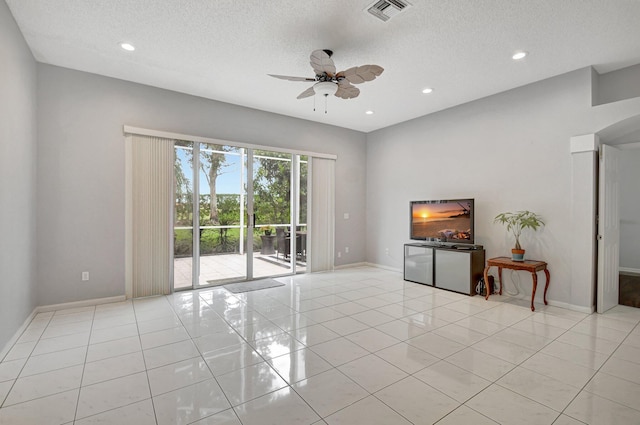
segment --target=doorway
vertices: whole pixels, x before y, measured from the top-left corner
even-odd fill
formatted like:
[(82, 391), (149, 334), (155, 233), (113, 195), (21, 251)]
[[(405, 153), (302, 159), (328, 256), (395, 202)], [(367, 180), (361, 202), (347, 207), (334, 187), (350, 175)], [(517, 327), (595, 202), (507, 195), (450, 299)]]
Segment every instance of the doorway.
[(620, 159), (620, 223), (619, 284), (619, 304), (640, 308), (640, 188), (637, 184), (640, 179), (640, 143), (618, 145), (623, 154)]
[(174, 290), (197, 288), (259, 278), (306, 272), (307, 159), (304, 155), (205, 142), (175, 141), (174, 182), (175, 199), (173, 233), (174, 238), (173, 283)]
[[(614, 188), (618, 202), (614, 205), (617, 210), (614, 219), (618, 224), (617, 235), (619, 242), (616, 250), (615, 257), (598, 254), (597, 303), (597, 311), (601, 313), (620, 303), (620, 274), (640, 274), (640, 246), (637, 242), (640, 235), (640, 223), (637, 219), (637, 212), (640, 207), (640, 193), (637, 186), (638, 174), (638, 163), (632, 158), (640, 156), (640, 114), (615, 123), (597, 133), (601, 145), (610, 145), (621, 151), (618, 155), (620, 164), (616, 165), (615, 172), (618, 176), (619, 184)], [(601, 207), (598, 214), (602, 220), (602, 205), (610, 199), (612, 190), (608, 188), (600, 182), (600, 188), (598, 196)], [(604, 279), (600, 269), (603, 262), (615, 264), (615, 270), (610, 270), (608, 282)], [(610, 295), (607, 305), (600, 305), (601, 295), (607, 287), (615, 286), (615, 293)], [(601, 224), (598, 234), (598, 246), (600, 247), (605, 229)], [(629, 161), (633, 162), (625, 166)]]

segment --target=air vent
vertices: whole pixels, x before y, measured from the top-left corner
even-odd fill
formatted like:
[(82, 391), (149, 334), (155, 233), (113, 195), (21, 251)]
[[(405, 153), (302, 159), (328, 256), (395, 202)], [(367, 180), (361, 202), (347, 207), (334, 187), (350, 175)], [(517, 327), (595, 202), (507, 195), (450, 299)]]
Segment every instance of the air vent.
[(378, 0), (369, 6), (367, 9), (368, 12), (385, 22), (400, 13), (406, 8), (411, 5), (407, 2), (402, 0)]

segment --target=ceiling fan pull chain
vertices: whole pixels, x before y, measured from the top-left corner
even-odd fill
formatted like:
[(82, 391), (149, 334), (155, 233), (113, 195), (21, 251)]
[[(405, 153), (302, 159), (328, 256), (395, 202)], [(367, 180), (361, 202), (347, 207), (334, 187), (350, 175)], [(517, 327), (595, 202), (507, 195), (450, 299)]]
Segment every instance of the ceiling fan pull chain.
[(313, 96), (313, 110), (315, 113), (316, 109), (316, 96)]
[(324, 95), (325, 99), (325, 114), (327, 114), (327, 103), (328, 95), (326, 94)]

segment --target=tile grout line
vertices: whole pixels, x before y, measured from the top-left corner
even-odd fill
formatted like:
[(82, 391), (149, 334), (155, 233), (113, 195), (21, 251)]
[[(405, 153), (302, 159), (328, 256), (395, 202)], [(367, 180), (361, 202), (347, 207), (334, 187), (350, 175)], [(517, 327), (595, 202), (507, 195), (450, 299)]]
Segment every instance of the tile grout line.
[(154, 418), (156, 425), (158, 424), (158, 418), (157, 414), (149, 377), (147, 364), (142, 343), (142, 337), (140, 331), (137, 311), (136, 310), (136, 304), (132, 298), (131, 303), (134, 317), (137, 331), (138, 340), (140, 344), (140, 351), (142, 358), (144, 366), (144, 370), (147, 382), (151, 404), (153, 411)]
[[(613, 354), (620, 346), (624, 340), (619, 343), (615, 350), (611, 353), (598, 369), (596, 369), (592, 375), (582, 387), (578, 389), (578, 391), (561, 411), (554, 421), (554, 423), (563, 415), (569, 416), (573, 419), (579, 420), (571, 416), (564, 413), (568, 407), (580, 394), (584, 391), (586, 387), (610, 358), (612, 358)], [(580, 320), (560, 334), (550, 342), (539, 349), (533, 354), (523, 361), (516, 365), (516, 367), (523, 367), (524, 369), (531, 370), (522, 365), (524, 362), (542, 351), (545, 347), (549, 345), (553, 342), (558, 342), (565, 343), (562, 341), (557, 340), (562, 336), (566, 334), (585, 320), (590, 317), (596, 313), (591, 313)], [(497, 382), (500, 378), (492, 383), (497, 385), (504, 389), (508, 391), (512, 391), (517, 394), (532, 401), (541, 405), (553, 411), (558, 412), (555, 409), (531, 398), (525, 395), (521, 394), (506, 387)], [(561, 360), (566, 360), (551, 354), (541, 353), (543, 354), (560, 359)], [(577, 348), (583, 349), (584, 348), (568, 343), (564, 344), (575, 346)], [(584, 349), (599, 354), (604, 354), (592, 350)], [(631, 331), (629, 331), (625, 339), (630, 335)], [(589, 337), (596, 338), (598, 337), (589, 335)], [(527, 319), (525, 317), (522, 321)], [(578, 388), (577, 386), (572, 388)], [(514, 325), (508, 326), (510, 327)]]
[(95, 305), (93, 311), (91, 322), (91, 326), (89, 332), (86, 349), (85, 352), (84, 361), (82, 365), (82, 371), (78, 389), (78, 393), (76, 401), (76, 406), (74, 412), (73, 419), (72, 423), (75, 423), (77, 419), (78, 411), (80, 403), (80, 398), (82, 391), (84, 375), (89, 348), (91, 337), (93, 330), (93, 326), (95, 319)]
[[(198, 419), (198, 421), (202, 420), (206, 418), (211, 417), (215, 415), (224, 411), (231, 410), (242, 425), (242, 422), (238, 416), (232, 404), (209, 365), (205, 359), (203, 354), (198, 346), (193, 342), (193, 338), (187, 330), (190, 339), (198, 351), (201, 359), (204, 363), (211, 374), (212, 378), (220, 389), (222, 393), (230, 407), (224, 410), (202, 418)], [(219, 315), (203, 297), (198, 293), (194, 294), (203, 302), (219, 317), (223, 320)], [(184, 328), (184, 323), (180, 315), (176, 312), (173, 304), (169, 303), (172, 309), (180, 321), (180, 322)]]
[[(44, 332), (48, 327), (55, 313), (53, 313), (48, 319), (47, 323), (42, 332), (36, 341), (36, 343), (27, 356), (25, 361), (13, 382), (10, 387), (5, 397), (1, 400), (0, 405), (0, 409), (8, 407), (4, 405), (9, 396), (23, 371), (33, 352), (40, 341)], [(4, 361), (16, 344), (18, 344), (19, 337), (18, 339), (7, 353), (3, 359), (0, 364)], [(27, 326), (21, 334), (21, 336), (26, 332), (28, 328), (33, 322), (37, 316), (36, 315)], [(22, 360), (20, 359), (14, 359), (17, 360)], [(15, 404), (20, 404), (19, 402)]]
[[(377, 392), (411, 376), (440, 393), (450, 398), (453, 398), (440, 390), (414, 376), (419, 372), (443, 361), (449, 364), (451, 364), (447, 359), (459, 352), (468, 348), (473, 348), (473, 346), (507, 329), (512, 329), (520, 332), (529, 333), (536, 337), (546, 338), (545, 336), (535, 332), (530, 332), (514, 327), (521, 323), (530, 320), (534, 315), (530, 315), (520, 319), (506, 326), (493, 334), (487, 335), (481, 332), (477, 332), (470, 328), (466, 328), (470, 331), (485, 335), (482, 339), (470, 343), (464, 342), (461, 349), (442, 358), (435, 356), (438, 359), (436, 363), (426, 366), (419, 370), (411, 373), (405, 372), (401, 369), (407, 376), (376, 391)], [(511, 370), (490, 382), (490, 385), (494, 384), (508, 391), (512, 391), (509, 389), (498, 382), (503, 377), (510, 373), (517, 368), (523, 368), (529, 370), (522, 364), (535, 355), (540, 353), (548, 346), (554, 342), (560, 342), (577, 348), (583, 350), (592, 351), (599, 354), (605, 354), (598, 351), (591, 350), (569, 342), (559, 341), (560, 338), (570, 332), (579, 325), (583, 323), (587, 323), (587, 319), (593, 315), (586, 315), (578, 321), (574, 323), (568, 328), (564, 329), (562, 327), (556, 327), (559, 329), (563, 329), (563, 331), (543, 345), (539, 348), (535, 349), (533, 353), (517, 364)], [(574, 331), (579, 334), (584, 335), (590, 338), (602, 339), (610, 342), (617, 343), (616, 347), (606, 356), (606, 358), (598, 368), (594, 372), (584, 385), (580, 388), (577, 393), (559, 414), (553, 422), (557, 421), (564, 413), (568, 407), (581, 394), (586, 391), (585, 389), (598, 373), (606, 374), (605, 372), (601, 372), (601, 370), (610, 359), (614, 358), (614, 354), (618, 351), (625, 341), (629, 339), (633, 332), (640, 326), (636, 319), (634, 327), (626, 333), (623, 339), (619, 342), (607, 340), (591, 334), (583, 334), (585, 333)], [(342, 318), (348, 317), (364, 324), (367, 328), (358, 331), (346, 333), (347, 334), (336, 333), (338, 337), (328, 340), (331, 341), (342, 338), (364, 349), (368, 353), (349, 362), (355, 361), (372, 354), (386, 363), (393, 365), (391, 362), (378, 356), (377, 353), (382, 350), (389, 347), (382, 348), (373, 352), (362, 346), (356, 342), (349, 339), (348, 336), (353, 334), (372, 329), (379, 330), (376, 328), (382, 324), (372, 325), (360, 321), (352, 316), (362, 313), (371, 312), (378, 312), (383, 314), (387, 314), (378, 310), (381, 306), (376, 307), (370, 307), (363, 305), (367, 309), (360, 312), (349, 314), (342, 314)], [(282, 379), (287, 385), (277, 390), (272, 391), (250, 400), (247, 400), (237, 406), (239, 406), (263, 396), (280, 390), (286, 388), (290, 389), (297, 394), (298, 397), (319, 417), (323, 420), (325, 419), (315, 411), (311, 405), (293, 388), (293, 384), (291, 384), (272, 366), (271, 361), (273, 360), (266, 357), (259, 352), (257, 352), (262, 360)], [(372, 395), (390, 409), (402, 417), (405, 417), (376, 397), (375, 393), (370, 392), (359, 384), (354, 379), (347, 375), (338, 368), (343, 365), (336, 366), (331, 365), (331, 369), (320, 373), (328, 372), (335, 368), (339, 374), (340, 373), (348, 379), (364, 390), (367, 394), (366, 396), (353, 402), (347, 406), (345, 406), (325, 417), (328, 417), (349, 407), (363, 400)], [(488, 309), (486, 309), (480, 312), (474, 313), (464, 313), (467, 317), (462, 318), (446, 323), (446, 324), (430, 330), (423, 335), (431, 333), (440, 337), (451, 341), (458, 342), (451, 338), (452, 335), (441, 335), (437, 333), (438, 329), (451, 325), (483, 313), (484, 312), (496, 308), (506, 304), (498, 304)], [(294, 330), (286, 331), (278, 325), (273, 322), (274, 317), (270, 318), (260, 312), (261, 310), (256, 309), (255, 311), (268, 322), (273, 324), (279, 328), (294, 341), (299, 342), (302, 346), (299, 350), (308, 349), (313, 352), (312, 346), (307, 346), (296, 339)], [(210, 304), (203, 298), (198, 295), (202, 300), (210, 309), (214, 313), (230, 327), (239, 336), (241, 340), (255, 350), (255, 349), (244, 334), (240, 334), (236, 329), (239, 325), (234, 326), (224, 318), (220, 316), (220, 314), (215, 311), (212, 304)], [(56, 316), (54, 311), (54, 315), (50, 316), (44, 329), (30, 353), (26, 358), (25, 362), (22, 366), (20, 371), (14, 382), (12, 384), (12, 388), (20, 377), (20, 375), (26, 366), (27, 362), (31, 359), (34, 351), (38, 343), (42, 340), (42, 336), (51, 325), (51, 321)], [(147, 373), (147, 382), (150, 391), (151, 389), (146, 360), (144, 356), (144, 351), (142, 348), (142, 336), (140, 333), (139, 322), (137, 316), (135, 307), (132, 302), (132, 307), (134, 311), (134, 315), (136, 322), (137, 336), (141, 346), (141, 351), (145, 368), (145, 373)], [(87, 343), (85, 350), (85, 357), (80, 382), (79, 392), (76, 404), (74, 418), (76, 418), (79, 407), (80, 394), (81, 394), (84, 376), (86, 369), (89, 346), (91, 344)], [(479, 412), (472, 408), (466, 405), (466, 402), (481, 393), (484, 389), (478, 392), (474, 395), (469, 397), (465, 402), (461, 403), (456, 400), (458, 406), (439, 419), (438, 422), (442, 420), (461, 406), (465, 406), (470, 409), (479, 414), (486, 417), (483, 413)], [(268, 303), (272, 302), (287, 306), (298, 315), (302, 313), (286, 303), (276, 296), (271, 296), (269, 293), (268, 297), (271, 301)], [(182, 326), (186, 330), (183, 319), (176, 310), (175, 299), (172, 303), (165, 295), (165, 299), (171, 308), (172, 312), (176, 315)], [(221, 388), (217, 379), (213, 373), (208, 363), (204, 359), (204, 355), (196, 345), (198, 352), (198, 358), (203, 361), (204, 361), (214, 381)], [(459, 301), (460, 300), (453, 300), (441, 305), (435, 303), (432, 308), (422, 311), (423, 314), (428, 314), (428, 312), (438, 308), (444, 308)], [(344, 301), (337, 304), (324, 305), (315, 309), (332, 308), (338, 305), (354, 302), (358, 302), (352, 299), (344, 298)], [(545, 404), (518, 393), (516, 390), (512, 392), (531, 401), (541, 405), (553, 411), (557, 412), (556, 410), (550, 407)], [(96, 318), (96, 310), (94, 305), (93, 309), (93, 313), (91, 321), (92, 325), (89, 332), (89, 343), (94, 330), (93, 328)], [(395, 293), (401, 291), (396, 289), (390, 290), (385, 289), (384, 292), (372, 296), (368, 296), (364, 298), (377, 297), (386, 293)], [(223, 390), (222, 392), (234, 413), (239, 420), (235, 407), (231, 404), (225, 391)], [(156, 417), (156, 423), (158, 423), (157, 413), (156, 412), (152, 393), (150, 396), (154, 410), (154, 414)], [(407, 316), (399, 318), (392, 316), (388, 316), (392, 319), (384, 323), (389, 323), (393, 321), (401, 320)], [(383, 306), (397, 305), (396, 304), (400, 305), (404, 302), (389, 302), (385, 300), (388, 303)], [(393, 346), (405, 343), (405, 345), (410, 338), (406, 340), (397, 340), (399, 341), (391, 346)], [(511, 342), (507, 340), (506, 342), (527, 349), (531, 349), (527, 346), (526, 346)], [(326, 329), (330, 329), (323, 325), (324, 322), (314, 322), (313, 326), (319, 325)], [(566, 319), (560, 315), (555, 315), (552, 313), (547, 313), (551, 316), (557, 317), (560, 319)], [(540, 322), (535, 322), (540, 324), (540, 326), (548, 326), (555, 327), (557, 326), (550, 325)], [(546, 355), (564, 360), (562, 357), (558, 357), (553, 354), (549, 354), (543, 353)], [(190, 341), (195, 345), (193, 337), (187, 332)], [(340, 284), (331, 283), (330, 288), (336, 287)], [(198, 419), (201, 420), (212, 416), (223, 411)], [(11, 391), (11, 388), (2, 402), (3, 404)], [(430, 354), (418, 347), (412, 345), (412, 347)], [(359, 291), (358, 287), (353, 289), (349, 289), (348, 291)], [(246, 304), (246, 299), (241, 299), (240, 301)], [(604, 399), (616, 402), (610, 399), (605, 396)], [(117, 408), (110, 409), (107, 411), (117, 409), (124, 406), (121, 406)], [(310, 300), (314, 300), (314, 296), (307, 299)], [(458, 310), (450, 309), (461, 314)], [(474, 372), (468, 371), (467, 372), (474, 374)], [(570, 320), (573, 318), (568, 318), (565, 320)], [(168, 343), (160, 346), (172, 344)], [(190, 385), (185, 386), (180, 388), (185, 388)], [(383, 332), (386, 335), (393, 336)], [(305, 379), (313, 378), (311, 376)], [(514, 304), (515, 306), (519, 306), (518, 304)], [(65, 350), (57, 350), (61, 352)], [(454, 366), (459, 367), (455, 363)], [(328, 296), (326, 295), (318, 295), (321, 296)], [(204, 288), (205, 290), (211, 288)], [(65, 325), (64, 322), (61, 326)], [(321, 355), (320, 358), (324, 359)], [(41, 396), (36, 399), (42, 398)], [(361, 281), (357, 281), (359, 284)], [(316, 290), (313, 287), (312, 290)], [(271, 307), (267, 307), (268, 310)], [(628, 320), (622, 320), (626, 322)], [(487, 355), (492, 355), (484, 353)]]
[[(605, 372), (599, 372), (605, 366), (608, 361), (612, 359), (614, 354), (631, 334), (635, 329), (640, 329), (640, 322), (638, 322), (627, 334), (625, 337), (612, 352), (602, 364), (589, 379), (583, 386), (578, 393), (572, 399), (563, 410), (562, 413), (563, 414), (570, 404), (574, 402), (577, 397), (583, 392), (587, 392), (596, 396), (607, 400), (620, 405), (640, 412), (640, 409), (632, 408), (609, 398), (601, 396), (597, 394), (591, 392), (585, 389), (598, 373), (603, 373), (610, 376), (614, 376), (608, 374)], [(576, 418), (567, 414), (567, 416), (577, 420)], [(632, 380), (627, 382), (633, 382)]]

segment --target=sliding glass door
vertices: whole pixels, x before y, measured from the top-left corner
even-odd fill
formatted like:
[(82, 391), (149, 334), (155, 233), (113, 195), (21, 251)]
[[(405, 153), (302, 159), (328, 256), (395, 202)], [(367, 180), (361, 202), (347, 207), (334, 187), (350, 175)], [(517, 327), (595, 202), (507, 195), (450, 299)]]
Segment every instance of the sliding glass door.
[(245, 149), (230, 146), (199, 143), (198, 170), (198, 201), (193, 207), (197, 209), (198, 225), (198, 237), (195, 241), (199, 244), (198, 270), (194, 271), (194, 286), (203, 286), (247, 279), (247, 257), (245, 253), (247, 234), (245, 227), (246, 191), (246, 158)]
[(174, 207), (173, 224), (174, 250), (173, 285), (174, 289), (193, 288), (193, 237), (194, 233), (193, 216), (193, 196), (194, 192), (192, 159), (193, 143), (184, 141), (175, 141), (174, 148)]
[(293, 154), (195, 142), (176, 142), (175, 147), (174, 272), (174, 289), (188, 289), (269, 276), (277, 276), (306, 271), (306, 225), (306, 158)]
[(262, 277), (277, 273), (291, 273), (295, 263), (292, 248), (291, 236), (292, 232), (291, 215), (291, 204), (290, 200), (292, 187), (291, 171), (292, 154), (255, 150), (253, 154), (253, 207), (257, 237), (255, 245), (260, 247), (260, 255), (255, 257), (256, 261), (264, 262), (279, 267), (281, 271), (272, 267), (259, 267), (264, 265), (256, 262), (253, 272), (253, 277)]

